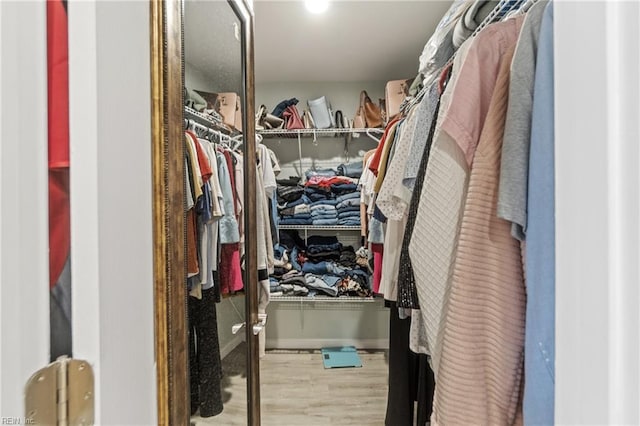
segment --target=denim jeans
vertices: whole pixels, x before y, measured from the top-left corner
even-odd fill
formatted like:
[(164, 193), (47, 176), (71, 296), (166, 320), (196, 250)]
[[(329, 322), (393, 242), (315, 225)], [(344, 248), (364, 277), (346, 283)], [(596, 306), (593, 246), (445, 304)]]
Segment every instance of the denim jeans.
[(337, 217), (332, 219), (314, 219), (312, 222), (313, 225), (322, 226), (328, 226), (337, 225), (338, 221)]
[(346, 207), (343, 207), (339, 209), (338, 208), (338, 213), (351, 212), (360, 212), (360, 206), (350, 206)]
[(335, 219), (339, 218), (337, 213), (319, 213), (317, 214), (312, 214), (311, 217), (314, 220)]
[(312, 200), (306, 195), (302, 195), (299, 199), (285, 203), (285, 204), (278, 207), (282, 210), (283, 209), (294, 207), (298, 205), (305, 204), (309, 204), (309, 206), (312, 202)]
[(336, 206), (337, 203), (338, 205), (339, 200), (337, 199), (322, 199), (324, 200), (315, 201), (311, 203), (311, 206), (323, 205), (330, 206)]
[(357, 190), (357, 185), (352, 183), (346, 184), (348, 183), (345, 183), (341, 184), (337, 184), (331, 185), (331, 191), (336, 194), (349, 192), (353, 192)]
[(333, 262), (322, 261), (317, 263), (310, 262), (306, 262), (303, 266), (302, 271), (306, 274), (311, 273), (317, 275), (323, 275), (327, 274), (336, 275), (343, 275), (346, 271), (346, 269), (341, 267)]
[(327, 251), (333, 251), (340, 250), (342, 245), (338, 242), (339, 243), (321, 244), (311, 244), (307, 246), (307, 253), (311, 254), (315, 254)]
[(297, 247), (296, 248), (295, 245), (291, 251), (290, 261), (292, 265), (295, 270), (300, 271), (302, 270), (302, 267), (298, 261), (297, 257), (299, 252)]
[(349, 211), (347, 212), (342, 212), (338, 214), (338, 219), (354, 218), (358, 218), (359, 221), (360, 216), (360, 212), (358, 211)]
[(279, 225), (306, 225), (312, 223), (312, 222), (311, 218), (298, 218), (292, 217), (290, 218), (282, 218), (280, 221)]
[(345, 176), (356, 178), (360, 178), (362, 174), (363, 170), (363, 162), (361, 161), (352, 163), (339, 165), (337, 169), (339, 174)]
[(352, 198), (341, 201), (336, 206), (337, 210), (338, 209), (349, 207), (358, 206), (359, 208), (360, 204), (360, 199), (358, 198)]
[(336, 202), (339, 203), (346, 200), (354, 198), (360, 199), (361, 195), (362, 194), (358, 191), (354, 191), (356, 192), (352, 192), (346, 193), (341, 195), (336, 198)]
[(313, 274), (305, 274), (306, 284), (308, 288), (323, 292), (332, 297), (336, 297), (338, 293), (338, 289), (334, 286), (331, 286), (320, 277)]
[(317, 204), (316, 205), (312, 205), (310, 208), (311, 212), (318, 211), (318, 212), (327, 211), (331, 211), (336, 212), (337, 210), (336, 206), (331, 205)]

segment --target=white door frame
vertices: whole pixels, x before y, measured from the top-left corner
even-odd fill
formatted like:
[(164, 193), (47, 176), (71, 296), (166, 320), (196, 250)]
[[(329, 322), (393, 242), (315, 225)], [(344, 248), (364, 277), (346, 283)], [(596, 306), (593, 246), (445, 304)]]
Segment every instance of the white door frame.
[(640, 4), (636, 2), (592, 2), (554, 1), (556, 168), (556, 424), (636, 424), (640, 423), (640, 238), (640, 107), (640, 34), (637, 24), (640, 20)]
[(46, 2), (12, 2), (0, 1), (0, 270), (0, 418), (24, 419), (23, 388), (31, 374), (48, 363), (49, 358), (48, 180), (47, 129)]
[(154, 309), (152, 243), (151, 154), (150, 7), (147, 2), (111, 2), (88, 0), (68, 3), (69, 36), (71, 188), (71, 260), (73, 283), (72, 288), (73, 356), (91, 361), (96, 379), (96, 424), (155, 424), (157, 419), (156, 376), (154, 356)]
[[(69, 31), (72, 273), (73, 277), (73, 357), (88, 359), (95, 371), (96, 424), (156, 424), (157, 412), (154, 354), (151, 196), (149, 6), (144, 2), (68, 2)], [(46, 1), (0, 1), (0, 191), (0, 418), (24, 422), (23, 388), (30, 375), (49, 362), (48, 173), (47, 148), (47, 50)]]

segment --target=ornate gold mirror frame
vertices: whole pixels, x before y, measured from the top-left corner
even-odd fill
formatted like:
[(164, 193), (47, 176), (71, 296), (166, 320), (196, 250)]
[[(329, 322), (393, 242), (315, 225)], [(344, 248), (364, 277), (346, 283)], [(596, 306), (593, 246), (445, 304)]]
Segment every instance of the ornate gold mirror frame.
[[(188, 353), (185, 248), (184, 192), (183, 103), (184, 70), (183, 61), (183, 0), (150, 0), (151, 51), (152, 127), (153, 236), (155, 328), (155, 348), (157, 379), (158, 420), (159, 425), (189, 425), (190, 411), (188, 377)], [(255, 185), (249, 184), (244, 192), (245, 236), (245, 262), (246, 304), (247, 378), (248, 424), (258, 426), (260, 422), (259, 372), (259, 355), (258, 336), (253, 334), (253, 325), (258, 323), (257, 312), (257, 293), (256, 198)], [(242, 98), (244, 141), (243, 145), (244, 165), (256, 164), (256, 155), (254, 111), (254, 17), (250, 0), (228, 0), (242, 24), (243, 94)], [(256, 182), (256, 168), (244, 166), (244, 182)]]

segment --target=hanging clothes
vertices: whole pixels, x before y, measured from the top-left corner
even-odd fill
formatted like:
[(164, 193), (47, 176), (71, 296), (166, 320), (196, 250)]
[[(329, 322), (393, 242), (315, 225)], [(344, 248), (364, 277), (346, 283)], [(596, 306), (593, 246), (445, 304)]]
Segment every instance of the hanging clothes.
[[(439, 381), (434, 403), (433, 424), (479, 423), (488, 424), (513, 424), (521, 420), (521, 394), (523, 359), (525, 297), (521, 255), (518, 242), (511, 237), (510, 223), (496, 216), (500, 159), (507, 104), (511, 61), (524, 16), (491, 25), (476, 37), (474, 45), (489, 45), (497, 71), (484, 124), (478, 121), (457, 121), (450, 111), (442, 126), (458, 143), (471, 167), (468, 190), (460, 229), (459, 240), (450, 287), (450, 295), (445, 315), (444, 337), (438, 375)], [(482, 129), (478, 139), (469, 137), (469, 126)], [(472, 46), (464, 66), (480, 51)], [(484, 34), (496, 36), (491, 44), (480, 38)], [(480, 299), (484, 308), (478, 309)], [(473, 96), (476, 90), (467, 93)]]
[(540, 32), (536, 65), (529, 162), (526, 266), (527, 299), (526, 318), (525, 353), (524, 418), (525, 424), (554, 424), (555, 340), (555, 179), (554, 137), (554, 100), (553, 5), (550, 1), (545, 7)]

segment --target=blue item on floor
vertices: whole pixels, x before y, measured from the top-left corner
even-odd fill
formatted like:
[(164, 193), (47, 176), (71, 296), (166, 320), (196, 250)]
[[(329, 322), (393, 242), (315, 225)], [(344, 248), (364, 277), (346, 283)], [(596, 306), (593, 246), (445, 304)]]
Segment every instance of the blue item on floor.
[(321, 352), (325, 369), (333, 368), (362, 367), (362, 363), (357, 352), (357, 349), (353, 346), (344, 346), (340, 347), (321, 348)]

